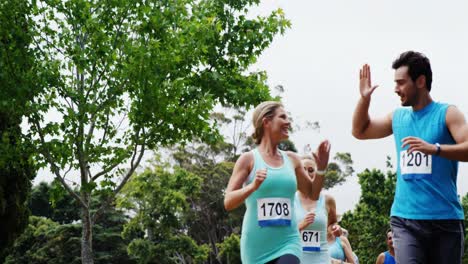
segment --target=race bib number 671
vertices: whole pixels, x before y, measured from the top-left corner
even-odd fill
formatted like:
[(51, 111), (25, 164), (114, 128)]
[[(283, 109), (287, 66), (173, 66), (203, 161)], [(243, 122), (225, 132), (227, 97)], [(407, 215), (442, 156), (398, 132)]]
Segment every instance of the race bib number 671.
[(304, 230), (300, 232), (302, 233), (301, 234), (303, 251), (311, 252), (314, 251), (320, 251), (320, 244), (321, 240), (320, 237), (320, 233), (319, 231), (311, 230)]
[(400, 151), (400, 168), (401, 174), (432, 174), (432, 155), (425, 154), (419, 151), (414, 151), (409, 154), (406, 150)]
[(292, 217), (291, 200), (287, 198), (264, 198), (260, 199), (257, 199), (257, 217), (259, 226), (263, 227), (268, 226), (290, 226)]

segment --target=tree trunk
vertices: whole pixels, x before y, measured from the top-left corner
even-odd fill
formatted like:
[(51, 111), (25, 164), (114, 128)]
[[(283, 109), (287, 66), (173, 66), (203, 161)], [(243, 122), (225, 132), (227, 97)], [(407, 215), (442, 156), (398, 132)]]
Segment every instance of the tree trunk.
[[(90, 213), (88, 209), (86, 208), (82, 208), (82, 229), (81, 250), (81, 254), (82, 264), (94, 264), (93, 256), (92, 241), (92, 227), (93, 229)], [(89, 206), (89, 200), (85, 199), (86, 202)]]

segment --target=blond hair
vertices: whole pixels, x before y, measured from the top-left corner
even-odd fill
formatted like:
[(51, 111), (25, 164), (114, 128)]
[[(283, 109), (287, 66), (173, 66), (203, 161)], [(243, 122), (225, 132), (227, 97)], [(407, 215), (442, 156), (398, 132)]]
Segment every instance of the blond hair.
[(306, 154), (300, 157), (302, 158), (300, 159), (305, 160), (310, 160), (315, 163), (315, 159), (312, 155), (308, 154)]
[(302, 162), (308, 161), (312, 163), (314, 168), (314, 169), (318, 169), (316, 168), (317, 166), (315, 159), (312, 155), (303, 155), (301, 158)]
[(283, 107), (283, 106), (280, 102), (272, 101), (265, 101), (260, 104), (254, 109), (252, 121), (254, 129), (254, 133), (252, 135), (256, 145), (260, 144), (264, 133), (263, 124), (263, 118), (273, 118), (275, 112), (279, 107)]

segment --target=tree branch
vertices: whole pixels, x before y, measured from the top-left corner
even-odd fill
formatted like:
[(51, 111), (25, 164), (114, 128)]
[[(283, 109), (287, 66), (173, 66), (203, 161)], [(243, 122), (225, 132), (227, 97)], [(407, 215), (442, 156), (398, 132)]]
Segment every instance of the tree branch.
[[(114, 196), (112, 197), (108, 197), (101, 205), (99, 209), (98, 208), (92, 218), (93, 224), (98, 218), (104, 209), (108, 206), (115, 200), (115, 196), (123, 187), (130, 177), (134, 172), (136, 168), (140, 163), (144, 153), (146, 143), (144, 142), (141, 144), (140, 153), (137, 159), (135, 161), (138, 151), (138, 144), (140, 136), (140, 131), (137, 131), (135, 137), (135, 145), (132, 157), (130, 164), (130, 167), (127, 173), (121, 182), (118, 186), (113, 192)], [(97, 178), (102, 175), (106, 173), (117, 166), (121, 162), (116, 162), (115, 164), (95, 175), (93, 178)], [(144, 129), (143, 132), (144, 135)]]
[(113, 202), (115, 198), (115, 196), (123, 187), (129, 179), (136, 169), (140, 163), (142, 159), (143, 155), (145, 151), (145, 143), (143, 143), (140, 148), (140, 152), (138, 156), (138, 158), (136, 158), (138, 151), (138, 144), (135, 145), (135, 149), (132, 158), (130, 167), (128, 171), (119, 185), (114, 191), (114, 196), (109, 198), (104, 201), (100, 207), (96, 211), (93, 217), (92, 218), (92, 223), (94, 224), (95, 222), (101, 214), (103, 210)]
[(89, 151), (89, 147), (93, 134), (95, 128), (95, 124), (96, 122), (95, 118), (92, 118), (91, 124), (86, 137), (84, 148), (85, 148), (85, 152), (87, 152)]
[[(65, 182), (64, 178), (61, 177), (58, 166), (54, 163), (53, 159), (50, 153), (52, 153), (47, 149), (41, 149), (41, 154), (44, 156), (51, 167), (52, 172), (55, 174), (55, 178), (60, 181), (60, 182), (63, 186), (84, 208), (88, 209), (88, 207), (86, 203), (82, 200), (80, 196), (73, 191), (69, 185)], [(33, 120), (33, 124), (36, 128), (38, 132), (41, 142), (42, 146), (46, 146), (44, 136), (42, 130), (38, 121), (37, 120)]]
[(135, 149), (134, 154), (132, 158), (131, 164), (130, 168), (122, 181), (118, 187), (114, 190), (114, 194), (117, 194), (123, 187), (134, 172), (141, 161), (145, 151), (145, 144), (143, 143), (140, 148), (140, 152), (135, 162), (135, 160), (137, 152), (138, 145), (135, 145)]
[(104, 169), (100, 172), (96, 174), (96, 175), (92, 177), (92, 180), (95, 181), (101, 176), (109, 172), (115, 168), (121, 163), (119, 162), (115, 162), (114, 164)]

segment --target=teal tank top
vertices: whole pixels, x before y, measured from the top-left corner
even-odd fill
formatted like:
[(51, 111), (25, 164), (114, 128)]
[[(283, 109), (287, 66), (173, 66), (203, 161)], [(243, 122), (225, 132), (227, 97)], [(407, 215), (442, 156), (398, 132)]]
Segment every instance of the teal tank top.
[(301, 258), (301, 247), (297, 223), (294, 211), (294, 198), (297, 187), (295, 172), (293, 165), (286, 153), (280, 150), (283, 159), (283, 163), (281, 167), (272, 167), (265, 163), (257, 149), (253, 149), (254, 161), (254, 166), (245, 184), (249, 184), (254, 178), (257, 170), (267, 168), (267, 177), (257, 190), (254, 192), (245, 200), (246, 210), (243, 220), (241, 236), (241, 259), (243, 264), (262, 264), (275, 259), (286, 254), (291, 254)]
[[(303, 253), (302, 258), (302, 263), (309, 264), (315, 263), (318, 264), (329, 264), (330, 262), (329, 248), (327, 240), (328, 213), (326, 208), (325, 197), (321, 193), (317, 202), (315, 210), (315, 221), (304, 229), (301, 233), (300, 236), (302, 243), (302, 249)], [(297, 222), (300, 223), (308, 212), (302, 206), (299, 192), (296, 192), (295, 201), (295, 210)]]
[(406, 149), (401, 149), (401, 139), (410, 136), (418, 137), (431, 144), (456, 144), (446, 125), (446, 113), (448, 108), (447, 104), (433, 102), (417, 112), (408, 107), (395, 110), (392, 119), (392, 125), (397, 154), (397, 180), (395, 196), (390, 215), (408, 219), (421, 220), (464, 219), (463, 210), (457, 195), (457, 180), (458, 162), (438, 156), (424, 154), (420, 152), (407, 153)]
[(345, 261), (346, 257), (344, 251), (344, 250), (341, 244), (341, 240), (340, 237), (336, 237), (336, 238), (333, 244), (330, 245), (329, 250), (331, 258), (332, 258)]

